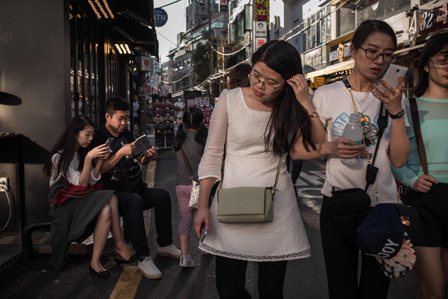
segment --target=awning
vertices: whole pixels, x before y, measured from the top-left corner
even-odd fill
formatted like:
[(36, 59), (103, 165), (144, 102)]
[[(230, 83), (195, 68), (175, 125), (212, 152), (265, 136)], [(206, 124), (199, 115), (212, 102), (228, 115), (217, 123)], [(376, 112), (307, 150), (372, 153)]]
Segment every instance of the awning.
[(133, 18), (117, 13), (117, 15), (113, 22), (112, 29), (128, 40), (133, 46), (133, 48), (141, 50), (147, 52), (151, 55), (158, 56), (158, 42), (156, 36), (155, 30), (153, 30), (147, 25), (145, 25)]
[(352, 69), (354, 66), (354, 60), (352, 59), (350, 60), (327, 67), (324, 69), (308, 73), (305, 77), (307, 79), (314, 78), (312, 77), (324, 76), (341, 71), (346, 71), (344, 70)]
[[(124, 41), (130, 44), (134, 49), (146, 52), (151, 55), (158, 56), (158, 42), (154, 22), (154, 6), (153, 1), (148, 0), (144, 1), (140, 0), (112, 0), (102, 1), (100, 6), (96, 0), (88, 0), (91, 7), (96, 9), (97, 18), (101, 18), (103, 22), (106, 21), (106, 26), (113, 30), (113, 38), (118, 42)], [(107, 13), (110, 17), (105, 20), (102, 15), (106, 14), (104, 7), (110, 9)], [(102, 11), (100, 8), (102, 5)]]
[(425, 46), (425, 43), (421, 43), (423, 44), (416, 45), (411, 47), (405, 48), (399, 50), (394, 52), (394, 55), (399, 56), (403, 55), (407, 55), (408, 53), (408, 52), (422, 48)]

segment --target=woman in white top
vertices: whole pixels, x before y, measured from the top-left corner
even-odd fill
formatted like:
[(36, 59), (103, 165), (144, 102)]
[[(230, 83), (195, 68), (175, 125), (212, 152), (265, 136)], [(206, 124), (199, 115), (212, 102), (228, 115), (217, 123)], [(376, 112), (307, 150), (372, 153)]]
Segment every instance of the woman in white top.
[[(371, 162), (376, 155), (375, 165), (379, 170), (375, 181), (381, 202), (390, 202), (397, 203), (397, 189), (390, 167), (390, 163), (398, 167), (405, 165), (410, 151), (410, 146), (406, 131), (407, 120), (403, 110), (404, 102), (402, 92), (405, 82), (399, 77), (400, 86), (394, 90), (386, 81), (380, 80), (383, 85), (387, 87), (387, 91), (380, 89), (377, 82), (395, 59), (396, 37), (394, 31), (387, 23), (377, 20), (366, 20), (358, 27), (354, 34), (350, 47), (355, 63), (352, 73), (347, 79), (351, 89), (341, 81), (326, 85), (316, 90), (313, 100), (317, 112), (327, 131), (327, 142), (318, 145), (318, 150), (308, 153), (300, 149), (293, 149), (292, 154), (308, 158), (328, 156), (326, 168), (326, 179), (322, 192), (324, 196), (320, 219), (322, 241), (326, 266), (328, 285), (330, 298), (356, 299), (365, 298), (379, 299), (387, 297), (390, 280), (381, 271), (374, 257), (362, 254), (361, 276), (358, 283), (358, 264), (359, 252), (355, 239), (357, 226), (363, 217), (345, 225), (335, 221), (335, 207), (328, 208), (332, 201), (332, 191), (353, 188), (364, 188), (366, 184), (366, 170), (369, 158)], [(364, 146), (342, 137), (344, 128), (350, 115), (357, 110), (361, 117), (368, 154), (364, 153)], [(389, 113), (388, 123), (376, 153), (375, 150), (378, 139), (378, 120), (381, 102)], [(356, 166), (350, 167), (343, 165), (340, 158), (352, 158), (361, 153), (359, 162)], [(367, 192), (370, 197), (372, 206), (376, 205), (376, 199), (372, 184)]]
[[(124, 260), (129, 261), (133, 260), (133, 255), (122, 237), (120, 229), (117, 198), (112, 190), (95, 191), (82, 198), (69, 198), (65, 201), (58, 201), (54, 198), (62, 188), (68, 185), (77, 190), (87, 190), (86, 188), (97, 184), (101, 178), (100, 170), (103, 162), (110, 154), (109, 147), (105, 145), (98, 146), (89, 151), (87, 148), (93, 139), (94, 125), (90, 119), (83, 115), (77, 115), (71, 119), (50, 153), (44, 168), (44, 173), (50, 177), (50, 193), (48, 199), (51, 208), (49, 214), (52, 221), (52, 256), (48, 265), (60, 269), (66, 265), (66, 259), (69, 243), (85, 238), (94, 232), (93, 239), (94, 243), (92, 257), (88, 270), (105, 279), (109, 278), (110, 274), (101, 264), (100, 257), (111, 230), (115, 241), (115, 250)], [(92, 161), (98, 158), (98, 162), (93, 169)]]
[[(249, 76), (250, 86), (223, 91), (216, 105), (211, 120), (209, 133), (203, 157), (199, 166), (200, 195), (198, 211), (194, 220), (195, 233), (199, 236), (206, 228), (207, 234), (201, 238), (200, 250), (216, 255), (216, 282), (220, 298), (251, 298), (245, 287), (245, 278), (247, 261), (259, 262), (258, 294), (260, 298), (283, 298), (283, 284), (288, 260), (310, 257), (310, 248), (297, 203), (293, 185), (285, 166), (285, 155), (288, 151), (291, 138), (295, 137), (295, 143), (310, 150), (315, 148), (315, 143), (322, 142), (325, 138), (323, 126), (316, 116), (313, 106), (309, 99), (309, 88), (304, 78), (299, 54), (295, 48), (287, 42), (274, 40), (263, 45), (252, 56), (252, 70)], [(210, 211), (208, 200), (213, 183), (221, 179), (222, 160), (225, 147), (224, 173), (221, 188), (246, 186), (263, 187), (274, 186), (277, 168), (281, 158), (281, 168), (273, 205), (273, 221), (262, 223), (220, 223), (217, 219), (217, 200), (213, 201)], [(291, 135), (296, 131), (301, 132), (296, 136)]]

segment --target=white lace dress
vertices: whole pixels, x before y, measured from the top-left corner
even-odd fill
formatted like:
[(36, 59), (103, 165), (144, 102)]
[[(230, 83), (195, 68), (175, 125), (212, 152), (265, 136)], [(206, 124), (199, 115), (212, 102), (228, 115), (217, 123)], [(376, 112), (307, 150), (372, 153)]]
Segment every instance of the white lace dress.
[[(265, 153), (264, 135), (265, 129), (271, 113), (252, 110), (246, 104), (241, 87), (233, 90), (224, 90), (220, 96), (212, 115), (209, 133), (203, 157), (199, 166), (198, 174), (200, 179), (211, 177), (221, 179), (221, 168), (224, 146), (226, 147), (225, 169), (222, 187), (227, 188), (245, 186), (267, 187), (274, 185), (279, 158), (271, 152)], [(224, 257), (257, 262), (292, 260), (310, 256), (310, 248), (298, 206), (290, 175), (287, 171), (284, 156), (278, 183), (278, 190), (274, 196), (274, 213), (273, 222), (261, 223), (226, 224), (217, 221), (217, 203), (214, 199), (210, 211), (210, 230), (200, 243), (199, 248), (203, 251)]]

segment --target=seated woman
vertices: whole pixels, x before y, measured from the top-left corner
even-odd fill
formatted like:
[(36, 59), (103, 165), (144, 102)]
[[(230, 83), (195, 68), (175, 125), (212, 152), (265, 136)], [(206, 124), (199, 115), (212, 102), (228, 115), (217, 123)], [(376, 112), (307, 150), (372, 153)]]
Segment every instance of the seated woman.
[[(122, 237), (120, 226), (117, 199), (112, 190), (95, 191), (82, 198), (66, 198), (63, 202), (60, 191), (64, 186), (70, 185), (69, 191), (78, 190), (90, 190), (86, 188), (98, 183), (101, 178), (100, 170), (103, 162), (109, 155), (109, 148), (105, 145), (98, 146), (89, 151), (87, 148), (92, 140), (94, 132), (94, 125), (90, 119), (83, 115), (77, 115), (71, 119), (64, 131), (50, 153), (43, 169), (45, 174), (50, 177), (50, 193), (48, 198), (50, 205), (50, 210), (49, 214), (52, 221), (52, 254), (49, 265), (60, 270), (65, 266), (68, 249), (70, 243), (86, 237), (94, 231), (92, 260), (88, 269), (102, 278), (109, 279), (109, 271), (105, 270), (101, 264), (100, 260), (110, 229), (115, 239), (115, 251), (125, 260), (132, 260), (133, 255)], [(92, 161), (97, 158), (99, 162), (92, 168)]]

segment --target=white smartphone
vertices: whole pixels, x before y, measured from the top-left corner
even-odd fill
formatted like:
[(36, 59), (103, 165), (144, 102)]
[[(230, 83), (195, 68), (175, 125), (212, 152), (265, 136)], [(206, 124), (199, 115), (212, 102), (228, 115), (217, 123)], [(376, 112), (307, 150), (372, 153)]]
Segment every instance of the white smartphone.
[[(399, 81), (398, 78), (400, 74), (402, 78), (404, 78), (408, 70), (408, 68), (403, 66), (392, 64), (391, 63), (389, 67), (387, 70), (382, 79), (383, 79), (390, 84), (393, 88), (393, 89), (397, 89), (399, 85)], [(380, 83), (378, 86), (384, 90), (388, 90), (385, 86)]]

